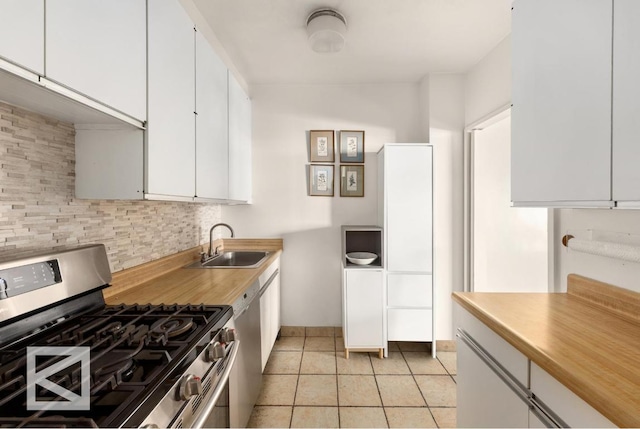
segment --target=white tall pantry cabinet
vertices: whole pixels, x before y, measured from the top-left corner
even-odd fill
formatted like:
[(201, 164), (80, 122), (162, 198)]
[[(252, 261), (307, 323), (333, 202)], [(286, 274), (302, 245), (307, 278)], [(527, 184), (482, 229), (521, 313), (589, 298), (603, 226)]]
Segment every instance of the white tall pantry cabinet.
[(415, 143), (395, 143), (386, 145), (378, 152), (378, 222), (384, 232), (384, 262), (387, 290), (387, 341), (417, 341), (432, 342), (432, 353), (435, 358), (435, 349), (433, 295), (433, 147), (427, 144)]

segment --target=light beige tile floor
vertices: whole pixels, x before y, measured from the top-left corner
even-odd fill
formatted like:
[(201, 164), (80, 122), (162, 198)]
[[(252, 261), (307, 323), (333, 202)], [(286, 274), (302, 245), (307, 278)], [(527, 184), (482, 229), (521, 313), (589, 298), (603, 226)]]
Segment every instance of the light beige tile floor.
[(350, 358), (345, 360), (342, 332), (339, 328), (319, 328), (291, 327), (282, 331), (282, 337), (276, 342), (264, 372), (262, 389), (248, 427), (295, 428), (299, 427), (332, 428), (344, 427), (393, 428), (448, 428), (456, 426), (456, 351), (437, 352), (437, 359), (431, 358), (428, 343), (390, 343), (389, 358), (380, 360), (375, 353), (350, 353)]

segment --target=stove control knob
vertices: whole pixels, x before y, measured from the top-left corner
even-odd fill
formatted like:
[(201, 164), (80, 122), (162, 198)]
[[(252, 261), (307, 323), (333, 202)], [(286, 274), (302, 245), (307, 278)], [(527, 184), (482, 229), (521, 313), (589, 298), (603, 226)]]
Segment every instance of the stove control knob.
[(227, 343), (233, 342), (235, 340), (236, 336), (235, 329), (223, 329), (220, 336), (222, 342)]
[(205, 357), (205, 361), (210, 362), (215, 362), (225, 356), (224, 346), (220, 342), (216, 342), (209, 345), (206, 352)]
[(179, 400), (187, 400), (194, 396), (202, 394), (203, 389), (202, 384), (200, 378), (194, 375), (190, 374), (183, 377), (180, 381), (177, 390), (177, 396)]

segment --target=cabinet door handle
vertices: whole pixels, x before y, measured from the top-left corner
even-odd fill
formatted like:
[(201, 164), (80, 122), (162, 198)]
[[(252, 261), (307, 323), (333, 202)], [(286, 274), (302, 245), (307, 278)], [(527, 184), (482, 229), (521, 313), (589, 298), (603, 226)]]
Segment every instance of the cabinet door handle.
[(485, 350), (466, 332), (458, 327), (456, 336), (468, 346), (503, 382), (527, 404), (531, 405), (529, 390), (516, 379), (498, 362)]

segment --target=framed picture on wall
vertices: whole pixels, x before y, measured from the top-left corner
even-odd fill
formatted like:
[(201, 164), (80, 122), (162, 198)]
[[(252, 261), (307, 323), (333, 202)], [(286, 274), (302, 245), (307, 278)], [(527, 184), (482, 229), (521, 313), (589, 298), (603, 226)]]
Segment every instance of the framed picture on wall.
[(364, 197), (364, 165), (340, 165), (340, 197)]
[(334, 196), (334, 166), (325, 164), (311, 164), (309, 167), (309, 196)]
[(364, 163), (364, 131), (340, 131), (340, 163)]
[(334, 130), (310, 130), (310, 162), (334, 162), (335, 158), (334, 149)]

